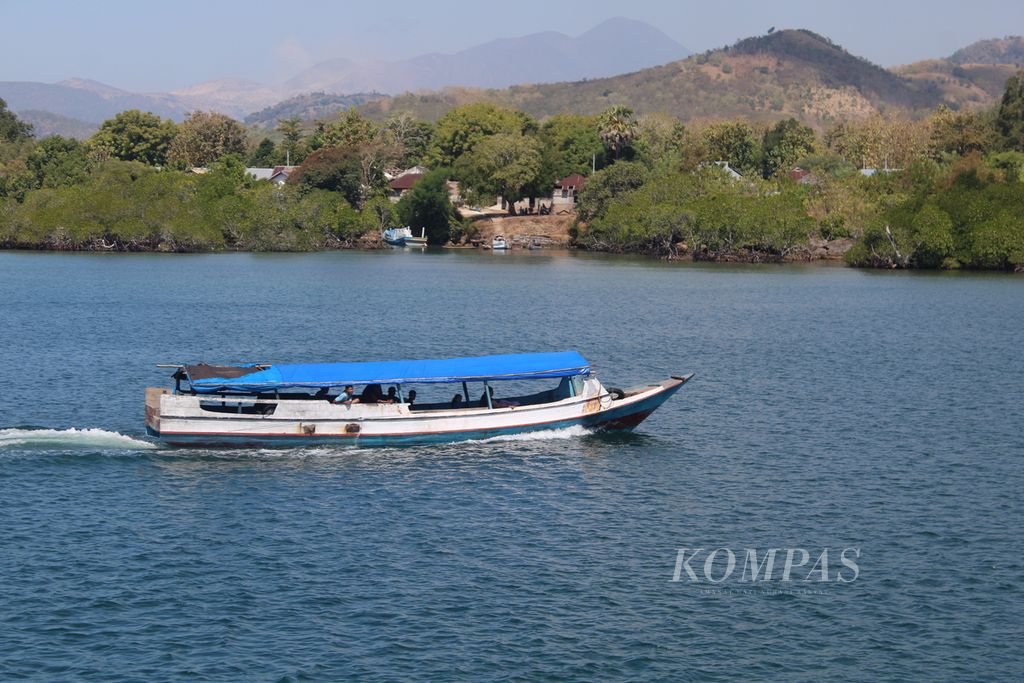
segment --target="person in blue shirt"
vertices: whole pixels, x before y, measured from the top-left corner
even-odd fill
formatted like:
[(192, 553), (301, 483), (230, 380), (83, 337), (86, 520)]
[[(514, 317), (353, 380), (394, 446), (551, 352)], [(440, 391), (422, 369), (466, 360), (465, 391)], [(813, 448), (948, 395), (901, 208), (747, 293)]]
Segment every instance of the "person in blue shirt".
[(342, 393), (333, 401), (340, 404), (349, 405), (360, 402), (360, 399), (354, 395), (354, 387), (351, 385), (346, 385)]

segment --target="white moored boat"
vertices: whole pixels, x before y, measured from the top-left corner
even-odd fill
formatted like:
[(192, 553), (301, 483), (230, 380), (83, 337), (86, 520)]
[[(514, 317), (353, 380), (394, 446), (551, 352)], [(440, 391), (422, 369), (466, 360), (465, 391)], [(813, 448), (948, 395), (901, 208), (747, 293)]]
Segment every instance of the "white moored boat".
[(492, 250), (496, 251), (507, 250), (509, 247), (505, 238), (503, 235), (498, 235), (492, 238)]
[(423, 247), (427, 246), (427, 239), (425, 236), (425, 228), (421, 229), (421, 235), (418, 237), (414, 236), (411, 227), (405, 227), (401, 228), (390, 228), (381, 232), (381, 239), (390, 246)]
[[(170, 444), (182, 446), (268, 446), (330, 444), (387, 445), (446, 442), (580, 426), (596, 430), (631, 431), (691, 378), (692, 374), (622, 390), (606, 388), (593, 374), (589, 363), (575, 351), (429, 360), (293, 365), (174, 365), (175, 389), (146, 388), (145, 416), (148, 433)], [(454, 385), (461, 392), (447, 401), (411, 402), (412, 386), (427, 394), (430, 385)], [(510, 390), (525, 385), (539, 390), (519, 395), (495, 397), (495, 386)], [(344, 393), (348, 386), (364, 388), (349, 401)], [(478, 400), (471, 399), (470, 385), (482, 392)], [(382, 394), (384, 385), (391, 385), (391, 398)]]

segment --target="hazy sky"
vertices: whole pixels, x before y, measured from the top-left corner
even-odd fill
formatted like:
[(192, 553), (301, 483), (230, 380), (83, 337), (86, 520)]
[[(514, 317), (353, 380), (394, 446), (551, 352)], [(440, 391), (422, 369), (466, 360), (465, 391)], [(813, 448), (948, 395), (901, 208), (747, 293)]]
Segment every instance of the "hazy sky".
[(691, 50), (701, 51), (765, 32), (770, 27), (812, 29), (827, 36), (850, 51), (885, 66), (945, 55), (978, 39), (1024, 33), (1024, 2), (1017, 0), (791, 0), (684, 0), (677, 2), (646, 0), (591, 0), (561, 3), (548, 0), (518, 0), (514, 3), (460, 2), (453, 0), (330, 1), (322, 0), (181, 0), (150, 2), (143, 0), (0, 0), (0, 80), (56, 81), (77, 75), (131, 90), (168, 90), (216, 78), (232, 76), (267, 82), (283, 80), (316, 61), (339, 56), (355, 59), (408, 57), (427, 52), (452, 52), (491, 39), (554, 29), (574, 36), (611, 17), (624, 16), (652, 23)]

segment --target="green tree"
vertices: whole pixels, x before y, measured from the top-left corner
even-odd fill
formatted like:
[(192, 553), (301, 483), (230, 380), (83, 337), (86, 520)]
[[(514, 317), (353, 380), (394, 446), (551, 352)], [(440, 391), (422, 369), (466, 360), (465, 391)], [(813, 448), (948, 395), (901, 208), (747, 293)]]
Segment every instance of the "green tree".
[(992, 146), (992, 125), (979, 114), (967, 111), (953, 111), (945, 105), (940, 105), (931, 117), (931, 143), (934, 151), (938, 154), (951, 154), (962, 156), (974, 151), (985, 152)]
[(199, 167), (208, 165), (225, 154), (234, 154), (243, 155), (247, 152), (246, 132), (243, 126), (235, 120), (221, 113), (196, 111), (192, 113), (180, 126), (176, 135), (171, 143), (168, 153), (168, 161), (182, 167)]
[(199, 200), (207, 202), (211, 204), (225, 197), (235, 194), (243, 188), (251, 187), (255, 181), (245, 172), (245, 165), (240, 157), (235, 154), (226, 154), (209, 165), (208, 173), (200, 175), (197, 183)]
[(59, 136), (50, 136), (39, 142), (29, 154), (26, 160), (27, 172), (32, 175), (32, 187), (47, 188), (68, 187), (82, 183), (87, 179), (92, 169), (92, 162), (85, 144), (73, 139)]
[(488, 136), (500, 133), (517, 134), (529, 134), (537, 131), (537, 123), (524, 112), (500, 107), (486, 103), (474, 103), (453, 108), (440, 117), (436, 124), (433, 137), (427, 155), (427, 160), (430, 165), (449, 167), (464, 154), (472, 150), (475, 145)]
[(162, 119), (154, 114), (137, 110), (129, 110), (118, 113), (114, 118), (104, 121), (100, 128), (90, 139), (90, 144), (103, 158), (111, 158), (127, 161), (138, 161), (149, 165), (160, 166), (166, 164), (170, 145), (177, 132), (177, 125), (170, 119)]
[(790, 118), (779, 122), (765, 133), (762, 144), (763, 152), (762, 170), (764, 178), (769, 178), (779, 172), (788, 172), (798, 159), (813, 153), (815, 149), (815, 135), (812, 129), (793, 118)]
[(350, 205), (357, 206), (363, 202), (363, 172), (359, 152), (353, 148), (337, 147), (327, 147), (310, 154), (296, 170), (289, 176), (288, 183), (305, 190), (320, 189), (341, 193)]
[(635, 162), (618, 162), (593, 174), (580, 192), (577, 208), (577, 214), (581, 220), (590, 220), (603, 216), (608, 206), (619, 197), (642, 186), (647, 178), (647, 170), (642, 164)]
[(996, 129), (1002, 139), (1004, 149), (1012, 151), (1024, 151), (1024, 69), (1007, 80), (1004, 93), (999, 106), (996, 118)]
[(726, 161), (733, 168), (743, 175), (747, 175), (758, 169), (759, 163), (759, 152), (751, 126), (743, 121), (732, 121), (712, 124), (703, 130), (702, 136), (708, 155), (708, 161)]
[(283, 135), (282, 147), (286, 154), (286, 163), (297, 163), (301, 162), (298, 153), (302, 138), (301, 120), (297, 115), (289, 118), (279, 120), (276, 130)]
[(247, 158), (247, 164), (252, 167), (265, 168), (275, 166), (278, 162), (278, 154), (276, 146), (271, 139), (265, 137)]
[(450, 202), (447, 181), (449, 173), (447, 169), (436, 169), (424, 175), (399, 202), (396, 208), (401, 221), (412, 228), (417, 234), (420, 228), (426, 228), (428, 242), (432, 244), (444, 244), (450, 239), (452, 225), (455, 220), (454, 208)]
[(1006, 180), (1010, 182), (1024, 182), (1024, 152), (1008, 151), (989, 156), (988, 160), (992, 167), (1002, 171)]
[(377, 129), (373, 122), (361, 114), (354, 106), (345, 111), (340, 113), (337, 121), (327, 127), (324, 137), (324, 144), (328, 146), (355, 146), (373, 141), (377, 134)]
[(33, 133), (33, 129), (32, 125), (19, 119), (13, 112), (8, 109), (6, 101), (0, 98), (0, 142), (17, 142), (32, 137)]
[(596, 117), (567, 114), (562, 114), (551, 117), (543, 124), (538, 135), (542, 157), (541, 170), (539, 176), (541, 189), (548, 192), (555, 182), (574, 173), (590, 176), (593, 165), (600, 169), (606, 165), (604, 144), (597, 132)]
[(637, 124), (633, 110), (623, 105), (616, 105), (607, 109), (598, 116), (597, 122), (598, 132), (615, 159), (619, 159), (625, 151), (629, 150), (637, 134)]
[(842, 155), (824, 153), (822, 154), (811, 154), (797, 159), (797, 165), (810, 172), (823, 177), (841, 178), (851, 176), (857, 169)]
[(455, 176), (467, 186), (481, 193), (501, 195), (504, 200), (510, 203), (516, 202), (524, 196), (524, 190), (536, 180), (541, 167), (541, 154), (536, 139), (520, 134), (501, 133), (483, 139), (473, 149), (458, 160), (455, 169)]
[(647, 114), (639, 118), (637, 124), (637, 137), (635, 145), (639, 159), (652, 168), (661, 163), (678, 163), (688, 140), (687, 131), (683, 123), (675, 117), (664, 114)]
[(377, 234), (389, 228), (397, 227), (398, 219), (398, 213), (395, 205), (387, 197), (379, 196), (373, 198), (366, 202), (358, 217), (361, 232), (366, 233)]

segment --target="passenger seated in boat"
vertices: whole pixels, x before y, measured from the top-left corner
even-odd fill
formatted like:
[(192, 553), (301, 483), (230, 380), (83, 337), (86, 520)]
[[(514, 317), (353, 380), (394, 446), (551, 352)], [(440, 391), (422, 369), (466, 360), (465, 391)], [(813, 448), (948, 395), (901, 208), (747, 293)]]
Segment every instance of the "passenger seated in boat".
[(406, 402), (409, 408), (412, 409), (417, 396), (416, 390), (410, 390), (406, 398)]
[(451, 401), (451, 408), (456, 409), (462, 408), (463, 404), (463, 398), (461, 393), (456, 393), (453, 397)]
[(386, 399), (382, 400), (382, 402), (387, 403), (398, 403), (397, 391), (396, 387), (392, 386), (388, 390)]
[(360, 399), (362, 403), (373, 404), (385, 402), (383, 391), (380, 384), (370, 384), (366, 386), (361, 394)]
[(481, 395), (480, 406), (483, 407), (488, 407), (487, 396), (487, 392), (490, 393), (491, 401), (491, 406), (495, 408), (516, 407), (520, 405), (518, 402), (494, 398), (494, 388), (489, 386), (487, 390), (488, 391)]
[(360, 398), (354, 396), (354, 387), (351, 385), (346, 385), (342, 393), (333, 401), (340, 404), (349, 405), (360, 402)]

